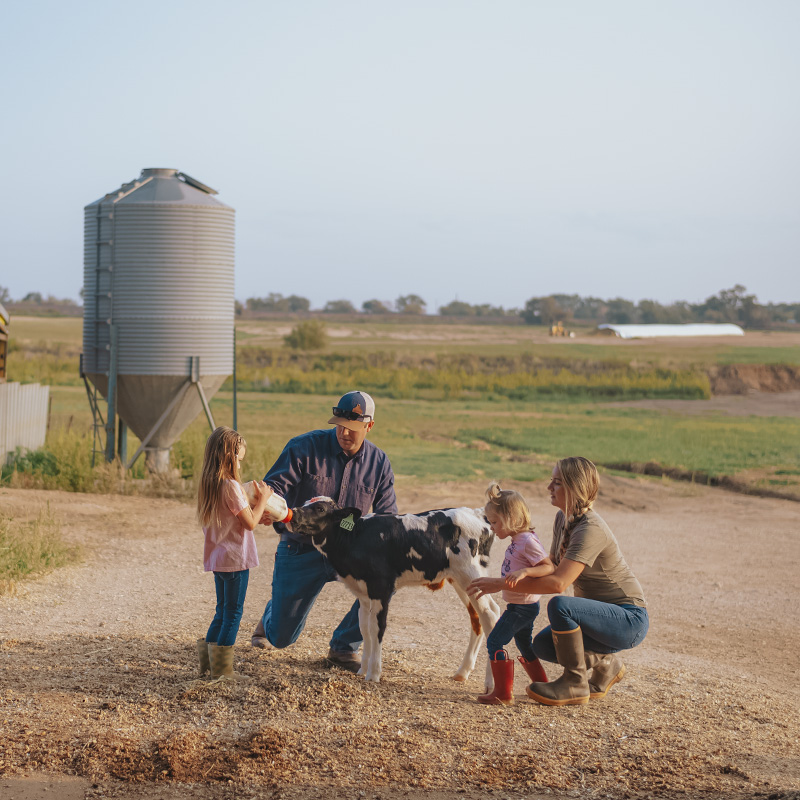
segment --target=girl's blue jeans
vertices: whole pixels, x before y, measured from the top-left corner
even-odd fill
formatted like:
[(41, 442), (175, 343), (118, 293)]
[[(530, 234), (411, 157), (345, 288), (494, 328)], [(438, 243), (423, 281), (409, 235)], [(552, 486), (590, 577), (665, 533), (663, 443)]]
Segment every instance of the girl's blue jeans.
[(214, 618), (207, 632), (206, 641), (221, 646), (232, 646), (235, 642), (243, 613), (243, 609), (249, 578), (249, 569), (231, 572), (214, 572), (217, 603)]
[(526, 660), (531, 661), (536, 657), (532, 645), (532, 634), (534, 622), (539, 612), (539, 602), (528, 604), (515, 604), (509, 603), (487, 638), (487, 646), (490, 659), (494, 660), (497, 651), (503, 649), (513, 638), (520, 653)]
[(547, 611), (550, 625), (537, 634), (533, 642), (534, 653), (541, 659), (553, 663), (558, 662), (550, 630), (564, 632), (582, 628), (584, 650), (602, 654), (613, 653), (634, 647), (644, 639), (649, 627), (648, 613), (646, 609), (633, 605), (617, 605), (583, 598), (558, 595), (549, 600)]

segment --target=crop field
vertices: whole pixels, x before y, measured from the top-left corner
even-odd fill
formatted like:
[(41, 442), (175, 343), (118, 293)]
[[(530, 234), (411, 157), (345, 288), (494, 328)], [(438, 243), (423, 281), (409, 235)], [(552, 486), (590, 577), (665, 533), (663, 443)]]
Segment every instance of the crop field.
[[(282, 345), (292, 321), (243, 320), (237, 324), (238, 363), (238, 427), (250, 444), (249, 470), (261, 475), (289, 437), (325, 424), (329, 408), (344, 391), (357, 386), (373, 392), (378, 401), (377, 423), (371, 438), (389, 453), (397, 473), (423, 481), (456, 481), (474, 477), (525, 480), (544, 478), (556, 458), (582, 453), (610, 471), (642, 471), (702, 482), (727, 482), (741, 490), (800, 499), (800, 419), (790, 411), (766, 416), (753, 413), (758, 397), (734, 413), (716, 410), (688, 413), (677, 403), (670, 408), (669, 397), (702, 408), (710, 393), (707, 371), (726, 365), (795, 365), (800, 363), (800, 334), (755, 332), (741, 338), (616, 341), (579, 332), (576, 338), (556, 341), (539, 329), (521, 325), (397, 324), (384, 323), (328, 324), (329, 343), (322, 353), (296, 353)], [(91, 471), (90, 411), (78, 370), (83, 322), (73, 318), (15, 318), (9, 367), (11, 380), (49, 382), (53, 388), (48, 446), (64, 465), (44, 470), (20, 462), (15, 480), (25, 485), (107, 490), (119, 484)], [(202, 416), (190, 425), (173, 448), (174, 463), (182, 479), (190, 483), (199, 466), (208, 425)], [(232, 424), (232, 384), (230, 379), (210, 403), (217, 424)], [(644, 409), (625, 400), (660, 397), (668, 406)], [(144, 478), (143, 465), (138, 462), (132, 477)], [(133, 453), (139, 441), (131, 434), (128, 453)], [(13, 480), (6, 467), (4, 481)]]

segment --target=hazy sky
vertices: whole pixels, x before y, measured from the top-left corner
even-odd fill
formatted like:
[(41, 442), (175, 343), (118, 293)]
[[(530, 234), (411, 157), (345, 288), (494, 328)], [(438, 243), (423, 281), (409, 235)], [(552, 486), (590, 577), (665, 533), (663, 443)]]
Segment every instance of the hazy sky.
[(0, 16), (0, 141), (3, 157), (0, 209), (0, 281), (16, 300), (31, 291), (77, 298), (83, 279), (83, 207), (150, 167), (174, 167), (219, 190), (219, 198), (236, 209), (236, 296), (240, 299), (276, 292), (308, 296), (315, 308), (334, 298), (395, 300), (400, 294), (419, 293), (432, 310), (454, 299), (520, 308), (529, 297), (559, 292), (613, 298), (699, 301), (739, 282), (763, 302), (800, 301), (800, 46), (800, 3), (795, 0), (627, 0), (394, 0), (252, 0), (139, 0), (127, 2), (4, 2)]

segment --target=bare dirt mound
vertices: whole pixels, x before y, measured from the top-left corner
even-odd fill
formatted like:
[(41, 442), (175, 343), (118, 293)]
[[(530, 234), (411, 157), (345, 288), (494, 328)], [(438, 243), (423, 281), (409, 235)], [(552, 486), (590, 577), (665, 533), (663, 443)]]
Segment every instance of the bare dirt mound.
[[(331, 632), (353, 601), (341, 584), (325, 587), (296, 645), (266, 654), (247, 647), (248, 635), (267, 600), (276, 536), (262, 528), (257, 537), (262, 566), (252, 572), (237, 654), (237, 669), (251, 679), (247, 684), (215, 685), (195, 681), (194, 639), (204, 632), (213, 611), (213, 578), (201, 571), (201, 542), (190, 507), (176, 501), (0, 489), (0, 502), (10, 513), (33, 513), (46, 502), (62, 520), (66, 537), (87, 547), (87, 562), (28, 584), (19, 595), (1, 597), (5, 633), (0, 648), (0, 797), (75, 797), (117, 797), (168, 800), (188, 798), (378, 798), (382, 800), (560, 796), (659, 797), (780, 797), (799, 790), (796, 664), (785, 655), (800, 651), (800, 620), (774, 611), (798, 604), (796, 504), (728, 494), (704, 487), (605, 476), (599, 510), (614, 529), (647, 594), (652, 626), (643, 645), (625, 654), (628, 675), (605, 699), (583, 707), (552, 709), (529, 702), (518, 670), (515, 705), (505, 708), (481, 706), (473, 698), (484, 689), (482, 668), (461, 685), (448, 678), (460, 663), (468, 634), (468, 619), (454, 593), (403, 590), (393, 599), (384, 647), (384, 678), (377, 686), (323, 664)], [(483, 482), (417, 487), (401, 477), (397, 488), (404, 511), (482, 502)], [(546, 545), (553, 516), (541, 486), (519, 483)], [(503, 548), (493, 548), (491, 571), (497, 573)]]
[(800, 417), (800, 390), (776, 393), (772, 392), (761, 392), (753, 390), (741, 395), (725, 395), (715, 396), (707, 400), (659, 399), (648, 399), (611, 402), (607, 406), (648, 408), (676, 412), (682, 415), (702, 415), (718, 413), (730, 416), (788, 417), (795, 418)]
[(709, 367), (708, 374), (713, 395), (742, 395), (752, 391), (779, 393), (800, 390), (800, 367), (788, 365), (734, 364)]
[(793, 487), (784, 487), (777, 489), (754, 485), (725, 475), (715, 476), (702, 471), (664, 466), (656, 462), (618, 462), (602, 464), (606, 468), (636, 474), (669, 478), (675, 480), (685, 481), (706, 486), (720, 487), (729, 491), (761, 497), (783, 499), (800, 502), (800, 493)]

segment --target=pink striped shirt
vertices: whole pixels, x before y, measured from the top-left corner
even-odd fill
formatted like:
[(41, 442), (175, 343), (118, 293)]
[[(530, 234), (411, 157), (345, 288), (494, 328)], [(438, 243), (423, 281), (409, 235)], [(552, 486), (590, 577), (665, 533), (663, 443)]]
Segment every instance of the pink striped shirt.
[(221, 492), (219, 513), (220, 519), (219, 528), (213, 525), (202, 528), (205, 536), (204, 551), (204, 571), (232, 572), (248, 569), (259, 565), (256, 545), (253, 533), (244, 526), (238, 516), (242, 510), (250, 506), (241, 484), (234, 480), (225, 479)]

